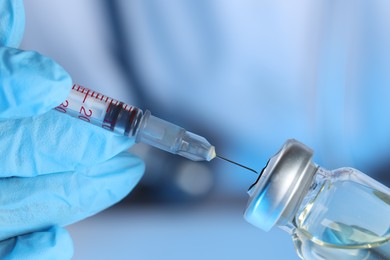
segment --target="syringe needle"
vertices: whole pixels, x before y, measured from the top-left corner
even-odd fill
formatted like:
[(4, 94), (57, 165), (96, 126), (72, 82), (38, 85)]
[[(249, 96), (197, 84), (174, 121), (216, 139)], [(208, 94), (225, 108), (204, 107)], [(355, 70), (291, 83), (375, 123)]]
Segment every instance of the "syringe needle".
[(253, 169), (252, 169), (248, 167), (233, 161), (229, 159), (223, 157), (219, 155), (215, 156), (220, 159), (224, 160), (228, 162), (236, 165), (246, 169), (255, 173), (258, 174), (258, 172)]

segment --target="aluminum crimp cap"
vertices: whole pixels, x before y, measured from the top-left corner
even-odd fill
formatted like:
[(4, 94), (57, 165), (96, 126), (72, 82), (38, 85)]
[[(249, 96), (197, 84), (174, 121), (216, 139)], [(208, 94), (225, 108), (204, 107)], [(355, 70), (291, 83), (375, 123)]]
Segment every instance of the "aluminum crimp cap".
[(303, 144), (293, 139), (289, 139), (285, 143), (280, 151), (270, 159), (257, 180), (248, 191), (250, 197), (243, 217), (250, 223), (268, 232), (274, 225), (283, 226), (292, 220), (299, 205), (304, 195), (308, 189), (313, 179), (317, 167), (312, 161), (313, 151)]

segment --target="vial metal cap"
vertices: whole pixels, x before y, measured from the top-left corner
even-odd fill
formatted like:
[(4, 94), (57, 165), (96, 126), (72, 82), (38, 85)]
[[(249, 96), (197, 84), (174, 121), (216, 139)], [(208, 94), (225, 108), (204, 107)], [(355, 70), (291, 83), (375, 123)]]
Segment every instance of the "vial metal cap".
[(304, 195), (308, 189), (312, 181), (317, 168), (312, 162), (313, 151), (303, 144), (293, 139), (286, 141), (281, 150), (269, 160), (258, 179), (251, 187), (248, 192), (250, 197), (243, 217), (250, 223), (266, 231), (270, 230), (274, 225), (282, 226), (291, 221)]

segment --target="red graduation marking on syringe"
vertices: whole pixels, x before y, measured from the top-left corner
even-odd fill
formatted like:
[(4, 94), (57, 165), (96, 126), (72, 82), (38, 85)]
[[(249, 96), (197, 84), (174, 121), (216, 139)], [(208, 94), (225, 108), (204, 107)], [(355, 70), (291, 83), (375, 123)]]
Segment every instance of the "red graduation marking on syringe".
[[(108, 112), (113, 100), (111, 98), (109, 105), (107, 106), (106, 113)], [(106, 100), (107, 102), (107, 99)]]
[[(89, 88), (87, 92), (88, 93), (86, 93), (82, 103), (84, 103), (90, 91)], [(84, 90), (83, 91), (84, 93)]]

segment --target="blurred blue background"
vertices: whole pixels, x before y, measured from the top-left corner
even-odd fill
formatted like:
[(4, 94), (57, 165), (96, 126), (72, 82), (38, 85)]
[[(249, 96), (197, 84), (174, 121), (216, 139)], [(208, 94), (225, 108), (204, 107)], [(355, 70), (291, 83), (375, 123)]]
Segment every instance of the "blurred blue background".
[[(259, 171), (288, 138), (296, 138), (314, 149), (316, 163), (328, 169), (351, 165), (389, 186), (390, 120), (388, 113), (390, 106), (390, 4), (386, 1), (276, 1), (258, 0), (224, 1), (134, 0), (130, 1), (108, 0), (60, 1), (36, 0), (26, 2), (26, 30), (22, 48), (36, 50), (55, 59), (72, 75), (74, 82), (138, 107), (151, 110), (155, 115), (182, 126), (188, 130), (204, 136), (216, 147), (218, 153)], [(132, 150), (146, 161), (146, 173), (141, 182), (129, 197), (113, 208), (69, 227), (75, 242), (75, 259), (129, 259), (240, 259), (246, 257), (272, 259), (297, 259), (289, 234), (276, 229), (266, 233), (251, 226), (241, 217), (247, 201), (246, 189), (257, 179), (250, 172), (217, 160), (207, 163), (196, 163), (138, 144)]]

